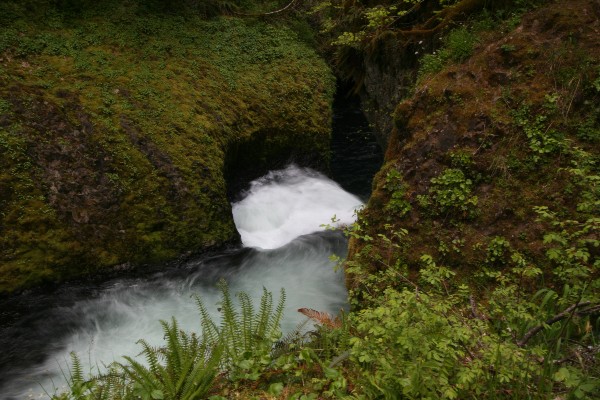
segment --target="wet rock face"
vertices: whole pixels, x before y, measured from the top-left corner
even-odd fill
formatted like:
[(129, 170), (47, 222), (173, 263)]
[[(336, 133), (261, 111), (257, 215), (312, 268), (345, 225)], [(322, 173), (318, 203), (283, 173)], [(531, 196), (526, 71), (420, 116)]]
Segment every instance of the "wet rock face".
[[(93, 140), (93, 126), (89, 117), (75, 99), (71, 99), (64, 107), (70, 109), (75, 119), (72, 123), (60, 106), (48, 102), (40, 93), (34, 94), (25, 105), (21, 100), (14, 104), (14, 116), (17, 121), (22, 121), (22, 133), (27, 139), (29, 145), (28, 154), (35, 161), (38, 176), (35, 182), (41, 192), (45, 193), (49, 204), (64, 223), (82, 230), (82, 225), (96, 225), (96, 234), (101, 234), (103, 223), (110, 215), (114, 216), (118, 209), (119, 199), (118, 189), (108, 177), (113, 170), (111, 166), (113, 159), (106, 151)], [(14, 91), (25, 92), (26, 88), (13, 87)]]
[(393, 48), (394, 43), (391, 41), (382, 45), (379, 51), (386, 56), (372, 58), (365, 61), (365, 72), (363, 88), (360, 94), (363, 106), (363, 110), (369, 121), (374, 127), (380, 146), (385, 149), (392, 131), (394, 124), (392, 115), (396, 106), (402, 98), (406, 97), (414, 85), (416, 61), (414, 55), (410, 55), (407, 50), (399, 51)]

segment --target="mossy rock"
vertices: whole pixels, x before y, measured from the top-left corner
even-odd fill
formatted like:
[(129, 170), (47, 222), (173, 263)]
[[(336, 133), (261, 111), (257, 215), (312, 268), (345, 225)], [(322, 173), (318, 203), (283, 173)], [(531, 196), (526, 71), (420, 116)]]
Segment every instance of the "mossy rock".
[[(600, 109), (600, 43), (597, 32), (600, 14), (594, 1), (579, 0), (575, 2), (560, 1), (525, 14), (520, 24), (504, 33), (499, 30), (481, 32), (472, 56), (460, 62), (448, 62), (441, 71), (422, 77), (411, 96), (396, 105), (394, 114), (395, 126), (391, 132), (384, 167), (375, 178), (373, 195), (361, 216), (367, 237), (377, 238), (392, 231), (407, 230), (403, 249), (390, 257), (389, 265), (399, 262), (415, 274), (422, 265), (421, 256), (430, 255), (441, 264), (454, 268), (459, 274), (457, 278), (469, 280), (484, 267), (496, 268), (500, 262), (490, 266), (488, 247), (500, 238), (510, 244), (512, 251), (521, 255), (550, 275), (554, 264), (546, 257), (549, 246), (543, 237), (554, 228), (540, 220), (535, 207), (547, 207), (565, 220), (584, 221), (598, 217), (598, 190), (592, 185), (583, 186), (580, 174), (598, 176)], [(349, 265), (362, 264), (364, 276), (348, 276), (348, 285), (360, 296), (361, 282), (370, 274), (387, 269), (376, 257), (389, 251), (387, 241), (352, 239), (350, 246)], [(389, 212), (400, 197), (386, 186), (390, 170), (402, 178), (402, 197), (411, 211), (400, 215)], [(439, 183), (451, 173), (461, 177), (442, 187)], [(598, 249), (590, 245), (590, 266), (598, 258)], [(500, 260), (508, 266), (511, 260)]]
[(300, 158), (325, 164), (329, 137), (334, 80), (327, 66), (297, 34), (280, 23), (223, 17), (208, 20), (196, 15), (155, 14), (143, 11), (135, 2), (107, 2), (87, 8), (78, 16), (64, 13), (45, 2), (34, 1), (0, 4), (3, 27), (0, 44), (0, 294), (108, 270), (113, 266), (154, 264), (238, 240), (227, 196), (228, 178), (237, 177), (253, 165), (255, 174), (274, 164), (270, 161)]

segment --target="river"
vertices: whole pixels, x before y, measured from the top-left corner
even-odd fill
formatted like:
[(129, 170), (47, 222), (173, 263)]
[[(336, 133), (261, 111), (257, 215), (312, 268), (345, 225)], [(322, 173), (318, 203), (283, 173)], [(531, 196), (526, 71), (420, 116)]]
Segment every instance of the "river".
[(46, 398), (45, 391), (51, 393), (64, 388), (70, 352), (76, 352), (82, 361), (86, 372), (96, 372), (112, 361), (120, 361), (123, 355), (135, 356), (141, 350), (136, 341), (143, 338), (153, 345), (162, 344), (163, 334), (159, 321), (175, 316), (183, 329), (199, 331), (199, 317), (193, 296), (199, 295), (217, 319), (219, 292), (214, 286), (219, 279), (226, 279), (232, 292), (243, 290), (255, 299), (259, 300), (263, 287), (277, 295), (282, 286), (286, 293), (286, 308), (282, 327), (284, 331), (291, 331), (305, 318), (295, 310), (305, 307), (336, 314), (347, 305), (342, 271), (335, 272), (329, 255), (345, 256), (347, 245), (345, 237), (338, 231), (325, 230), (321, 225), (330, 223), (334, 215), (338, 225), (353, 223), (355, 210), (368, 198), (371, 179), (381, 160), (381, 153), (355, 103), (338, 99), (334, 119), (333, 155), (331, 172), (333, 180), (318, 172), (293, 165), (281, 170), (272, 171), (251, 183), (232, 205), (234, 220), (242, 238), (242, 246), (216, 255), (199, 257), (175, 268), (171, 267), (148, 276), (120, 278), (98, 283), (70, 283), (48, 293), (42, 292), (13, 297), (2, 304), (2, 318), (0, 325), (0, 399)]

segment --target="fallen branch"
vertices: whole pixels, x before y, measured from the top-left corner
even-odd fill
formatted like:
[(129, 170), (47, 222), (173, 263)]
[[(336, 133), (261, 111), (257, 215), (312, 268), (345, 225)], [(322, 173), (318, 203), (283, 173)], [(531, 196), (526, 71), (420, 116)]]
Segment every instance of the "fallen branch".
[(407, 30), (400, 30), (399, 34), (409, 37), (428, 37), (438, 33), (445, 28), (462, 17), (472, 14), (482, 8), (485, 4), (485, 0), (463, 0), (456, 4), (445, 8), (438, 13), (433, 15), (418, 28)]
[(274, 11), (263, 13), (249, 14), (245, 13), (233, 12), (233, 14), (241, 16), (256, 17), (263, 16), (267, 16), (283, 12), (293, 5), (297, 0), (292, 0), (292, 1), (282, 8)]
[(478, 312), (476, 303), (474, 298), (473, 295), (470, 295), (469, 300), (473, 317), (480, 320), (486, 321), (488, 320), (487, 316), (483, 315), (482, 314)]
[[(528, 331), (516, 344), (520, 347), (524, 347), (532, 337), (545, 328), (546, 326), (551, 325), (573, 315), (578, 308), (585, 307), (591, 305), (592, 303), (588, 301), (572, 305), (560, 313), (545, 321), (543, 324), (536, 326)], [(595, 305), (597, 306), (591, 307), (591, 309), (600, 309), (600, 305)], [(590, 309), (586, 309), (588, 310), (583, 310), (587, 316), (588, 312), (589, 314)]]

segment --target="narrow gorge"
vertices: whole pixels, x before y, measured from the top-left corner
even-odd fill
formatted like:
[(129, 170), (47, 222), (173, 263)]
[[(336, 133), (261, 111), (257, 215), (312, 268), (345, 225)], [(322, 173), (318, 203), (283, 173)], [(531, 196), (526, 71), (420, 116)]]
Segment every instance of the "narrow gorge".
[[(82, 0), (0, 0), (0, 348), (0, 400), (39, 394), (32, 381), (43, 383), (52, 399), (278, 399), (315, 400), (323, 398), (390, 399), (600, 399), (600, 0), (310, 0), (306, 2), (267, 0)], [(283, 320), (261, 300), (277, 294), (285, 286), (287, 301)], [(120, 357), (141, 351), (135, 340), (147, 340), (144, 365)], [(211, 311), (199, 317), (192, 294), (199, 292)], [(232, 298), (214, 289), (221, 277), (230, 283)]]

